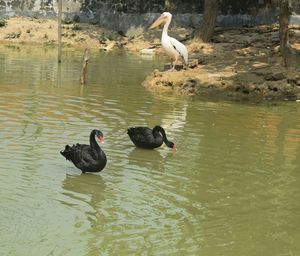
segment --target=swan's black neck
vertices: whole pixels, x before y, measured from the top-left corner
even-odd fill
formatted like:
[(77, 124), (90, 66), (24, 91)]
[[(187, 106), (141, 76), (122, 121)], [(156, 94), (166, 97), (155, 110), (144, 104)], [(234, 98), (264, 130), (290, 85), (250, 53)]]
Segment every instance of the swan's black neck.
[(92, 155), (94, 159), (98, 159), (100, 155), (101, 151), (101, 149), (97, 142), (96, 141), (95, 137), (97, 132), (97, 130), (93, 130), (90, 135), (90, 145), (92, 153)]
[(158, 125), (154, 127), (153, 130), (153, 134), (156, 135), (154, 134), (159, 132), (162, 135), (164, 143), (170, 148), (173, 148), (174, 144), (174, 143), (168, 140), (164, 129), (160, 126), (158, 126)]

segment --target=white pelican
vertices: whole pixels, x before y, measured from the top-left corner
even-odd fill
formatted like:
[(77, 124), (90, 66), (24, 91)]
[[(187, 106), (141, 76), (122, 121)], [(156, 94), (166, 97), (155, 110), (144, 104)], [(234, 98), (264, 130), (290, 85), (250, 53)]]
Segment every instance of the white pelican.
[(170, 58), (171, 58), (171, 66), (172, 66), (171, 70), (174, 70), (175, 68), (176, 63), (180, 55), (184, 61), (187, 66), (188, 62), (188, 52), (186, 46), (174, 38), (169, 36), (168, 35), (168, 28), (170, 24), (172, 17), (171, 13), (167, 12), (165, 12), (161, 14), (161, 15), (150, 27), (150, 29), (153, 29), (160, 25), (160, 24), (165, 23), (162, 34), (161, 43), (162, 47)]

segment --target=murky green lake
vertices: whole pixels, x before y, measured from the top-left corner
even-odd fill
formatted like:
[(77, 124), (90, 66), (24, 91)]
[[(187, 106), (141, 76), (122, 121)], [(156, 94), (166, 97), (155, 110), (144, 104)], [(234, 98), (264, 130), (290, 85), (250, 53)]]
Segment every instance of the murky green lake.
[[(88, 85), (82, 86), (78, 83), (83, 51), (64, 51), (61, 68), (56, 64), (56, 51), (37, 47), (0, 47), (0, 255), (62, 255), (66, 256), (127, 255), (203, 255), (215, 256), (300, 255), (300, 103), (291, 102), (260, 104), (247, 104), (184, 98), (150, 92), (141, 86), (144, 77), (154, 69), (162, 66), (163, 59), (144, 59), (139, 56), (117, 52), (108, 54), (94, 51), (89, 64)], [(108, 158), (107, 166), (100, 174), (83, 174), (58, 153), (67, 143), (88, 143), (90, 131), (95, 128), (102, 129), (106, 142), (103, 146)], [(126, 133), (127, 126), (146, 125), (151, 127), (160, 123), (166, 130), (169, 138), (176, 143), (178, 150), (175, 155), (166, 146), (152, 151), (137, 149), (133, 146)]]

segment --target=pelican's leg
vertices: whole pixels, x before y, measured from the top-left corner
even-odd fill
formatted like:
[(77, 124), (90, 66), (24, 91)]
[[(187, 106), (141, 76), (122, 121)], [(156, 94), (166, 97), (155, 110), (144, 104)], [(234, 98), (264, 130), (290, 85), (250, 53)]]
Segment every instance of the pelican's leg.
[[(173, 62), (171, 62), (171, 69), (168, 71), (175, 71), (175, 69), (178, 58), (177, 56)], [(173, 59), (172, 58), (172, 60), (173, 60)]]
[(174, 62), (171, 62), (171, 69), (170, 67), (169, 71), (174, 71), (175, 67)]

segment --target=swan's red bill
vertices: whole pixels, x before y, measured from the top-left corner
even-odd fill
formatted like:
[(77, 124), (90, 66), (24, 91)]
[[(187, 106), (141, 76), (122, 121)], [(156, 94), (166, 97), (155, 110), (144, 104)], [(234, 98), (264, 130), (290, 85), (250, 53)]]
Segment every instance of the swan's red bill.
[(98, 136), (99, 141), (100, 143), (104, 143), (104, 137), (102, 136)]
[(175, 153), (177, 150), (175, 143), (172, 148), (173, 152)]

